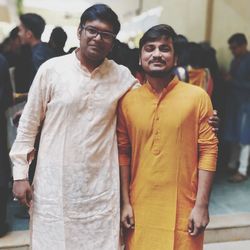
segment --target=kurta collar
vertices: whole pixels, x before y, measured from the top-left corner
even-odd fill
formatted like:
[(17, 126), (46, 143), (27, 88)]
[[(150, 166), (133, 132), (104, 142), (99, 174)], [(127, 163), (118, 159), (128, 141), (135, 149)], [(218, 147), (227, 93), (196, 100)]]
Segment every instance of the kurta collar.
[(168, 92), (170, 92), (179, 82), (179, 80), (177, 76), (175, 76), (172, 80), (163, 90), (160, 96), (158, 94), (157, 95), (155, 91), (149, 83), (148, 81), (145, 85), (148, 90), (153, 94), (159, 98), (160, 101)]

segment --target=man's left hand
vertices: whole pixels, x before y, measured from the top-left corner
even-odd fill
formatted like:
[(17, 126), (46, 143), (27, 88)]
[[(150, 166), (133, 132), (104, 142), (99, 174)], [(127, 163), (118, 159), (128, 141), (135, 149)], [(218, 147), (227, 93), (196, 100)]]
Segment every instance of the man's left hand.
[(195, 206), (192, 210), (189, 218), (188, 227), (188, 231), (191, 236), (197, 236), (203, 232), (204, 232), (205, 229), (209, 222), (209, 218), (208, 207), (204, 206)]

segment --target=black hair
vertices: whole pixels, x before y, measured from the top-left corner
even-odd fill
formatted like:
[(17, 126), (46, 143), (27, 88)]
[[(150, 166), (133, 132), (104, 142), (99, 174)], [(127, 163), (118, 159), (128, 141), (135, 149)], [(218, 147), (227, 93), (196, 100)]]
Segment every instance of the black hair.
[(139, 42), (139, 46), (140, 52), (141, 54), (142, 47), (148, 42), (158, 40), (158, 39), (163, 37), (167, 38), (171, 38), (173, 41), (174, 49), (176, 54), (178, 48), (176, 47), (177, 35), (173, 28), (171, 26), (164, 24), (160, 24), (150, 28), (150, 29), (146, 31), (142, 37)]
[(39, 15), (34, 13), (28, 13), (20, 16), (21, 23), (29, 30), (32, 32), (35, 37), (35, 38), (40, 39), (43, 32), (46, 24), (44, 19)]
[(242, 45), (247, 44), (247, 40), (245, 35), (242, 33), (235, 33), (237, 34), (233, 34), (228, 40), (228, 44), (230, 44), (234, 43), (238, 45)]
[(107, 5), (103, 4), (95, 4), (84, 11), (80, 19), (80, 23), (79, 27), (80, 27), (86, 23), (88, 21), (98, 20), (98, 19), (106, 22), (112, 24), (113, 28), (113, 32), (117, 35), (120, 30), (120, 22), (119, 22), (117, 14)]
[(19, 29), (20, 28), (16, 27), (12, 29), (9, 34), (10, 39), (13, 40), (17, 38), (18, 37)]
[(66, 33), (63, 29), (64, 28), (58, 27), (56, 27), (52, 30), (49, 41), (50, 42), (54, 41), (53, 42), (56, 46), (56, 47), (60, 48), (64, 48), (67, 38), (67, 34)]

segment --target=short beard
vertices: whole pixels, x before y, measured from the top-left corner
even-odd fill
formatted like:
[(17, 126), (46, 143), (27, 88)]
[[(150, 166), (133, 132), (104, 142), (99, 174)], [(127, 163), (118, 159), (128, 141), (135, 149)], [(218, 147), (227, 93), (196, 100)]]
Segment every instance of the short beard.
[(168, 77), (173, 74), (173, 69), (171, 69), (167, 71), (150, 71), (144, 72), (151, 77), (158, 78), (164, 78)]

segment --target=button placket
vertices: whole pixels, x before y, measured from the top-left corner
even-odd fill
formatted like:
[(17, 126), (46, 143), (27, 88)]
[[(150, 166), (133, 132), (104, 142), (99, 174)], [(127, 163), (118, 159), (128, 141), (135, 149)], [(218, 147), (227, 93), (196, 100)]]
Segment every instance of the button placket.
[(160, 145), (160, 135), (159, 118), (159, 104), (161, 103), (158, 103), (157, 106), (155, 113), (155, 117), (154, 121), (153, 130), (154, 135), (153, 138), (153, 143), (152, 150), (153, 154), (158, 155), (160, 152), (159, 143)]

